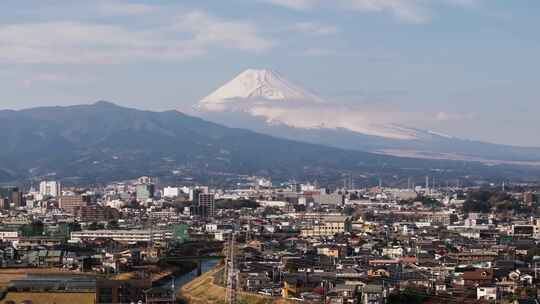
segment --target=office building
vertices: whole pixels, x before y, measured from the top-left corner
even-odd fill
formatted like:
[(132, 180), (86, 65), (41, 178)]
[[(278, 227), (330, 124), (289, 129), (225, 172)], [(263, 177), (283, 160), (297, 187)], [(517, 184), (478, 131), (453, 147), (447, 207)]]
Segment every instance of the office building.
[(196, 205), (197, 207), (197, 202), (199, 194), (203, 193), (202, 189), (194, 188), (189, 190), (189, 200), (193, 202), (195, 207)]
[(213, 218), (215, 214), (215, 201), (214, 194), (202, 193), (197, 193), (195, 204), (197, 208), (197, 214), (202, 218), (208, 219), (209, 218)]
[(12, 206), (15, 208), (19, 207), (24, 206), (24, 204), (22, 192), (18, 187), (3, 187), (1, 188), (0, 189), (0, 199), (2, 199), (3, 200), (2, 205), (2, 209), (8, 209)]
[(137, 179), (137, 183), (140, 184), (155, 184), (156, 182), (156, 178), (151, 177), (147, 176), (142, 176)]
[(141, 202), (145, 201), (154, 197), (154, 190), (155, 188), (153, 184), (138, 184), (136, 188), (136, 194), (137, 200)]
[(106, 216), (104, 208), (98, 205), (93, 205), (89, 206), (82, 206), (81, 208), (77, 210), (77, 214), (81, 222), (95, 222), (102, 221), (106, 220)]
[(88, 230), (73, 232), (71, 232), (71, 242), (80, 242), (86, 240), (96, 240), (111, 239), (118, 242), (126, 243), (149, 242), (158, 242), (174, 239), (174, 234), (172, 230), (139, 230), (135, 229), (133, 230)]
[(56, 197), (61, 196), (62, 192), (61, 191), (61, 185), (59, 182), (55, 181), (42, 181), (40, 184), (39, 189), (40, 195), (44, 197)]
[(301, 235), (304, 237), (328, 237), (347, 232), (351, 231), (351, 222), (350, 218), (343, 216), (327, 216), (320, 221), (314, 224), (309, 225), (304, 229), (301, 230)]
[(532, 192), (525, 192), (523, 196), (523, 201), (527, 204), (531, 204), (536, 202), (535, 194)]
[(205, 186), (197, 186), (197, 187), (189, 189), (188, 194), (189, 192), (189, 200), (195, 202), (197, 197), (199, 193), (209, 193), (209, 188)]
[(87, 204), (84, 200), (83, 196), (79, 195), (74, 195), (70, 196), (61, 196), (59, 200), (59, 208), (70, 214), (75, 215), (79, 209), (87, 205)]
[(165, 187), (163, 190), (163, 196), (166, 198), (174, 198), (178, 197), (180, 193), (180, 189), (177, 187)]
[(26, 205), (25, 200), (24, 200), (22, 191), (20, 191), (17, 187), (16, 190), (12, 192), (11, 199), (11, 204), (16, 208), (21, 207)]

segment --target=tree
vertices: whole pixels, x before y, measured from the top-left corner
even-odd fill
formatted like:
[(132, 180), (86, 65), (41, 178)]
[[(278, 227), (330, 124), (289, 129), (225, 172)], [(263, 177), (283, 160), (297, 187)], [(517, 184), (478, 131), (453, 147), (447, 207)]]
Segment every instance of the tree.
[(99, 223), (99, 225), (97, 222), (93, 222), (88, 226), (88, 230), (97, 230), (106, 228), (104, 226), (104, 225)]
[(302, 204), (298, 204), (294, 205), (294, 208), (296, 212), (305, 212), (307, 208), (306, 205)]
[(530, 209), (523, 205), (509, 194), (504, 192), (483, 190), (479, 190), (468, 193), (468, 197), (463, 206), (463, 211), (466, 213), (475, 212), (486, 213), (494, 210), (500, 213), (533, 213), (535, 209)]
[(434, 208), (440, 208), (442, 205), (442, 203), (436, 199), (429, 197), (424, 197), (424, 196), (420, 198), (420, 200), (425, 207), (436, 209)]
[(81, 231), (82, 229), (80, 223), (76, 222), (70, 222), (72, 223), (68, 223), (68, 228), (70, 232)]
[(75, 222), (71, 223), (65, 223), (59, 224), (59, 228), (56, 235), (68, 238), (70, 237), (71, 232), (77, 231), (81, 231), (81, 226), (79, 223)]
[(410, 304), (420, 304), (424, 302), (428, 297), (426, 293), (424, 291), (410, 288), (407, 288), (402, 292), (395, 294), (390, 295), (388, 302), (390, 304), (401, 304), (405, 303)]
[(26, 224), (21, 227), (21, 233), (22, 235), (27, 237), (38, 236), (42, 236), (44, 233), (44, 224), (40, 221), (35, 221), (30, 224)]
[(118, 221), (114, 220), (110, 220), (112, 221), (109, 221), (107, 225), (107, 229), (113, 229), (111, 230), (119, 229), (119, 226)]
[(352, 206), (348, 206), (343, 209), (343, 213), (348, 216), (352, 216), (355, 212), (355, 208), (351, 207)]
[(481, 213), (486, 213), (490, 212), (491, 208), (491, 204), (487, 201), (479, 201), (468, 199), (464, 202), (463, 207), (463, 212), (466, 213), (476, 212)]

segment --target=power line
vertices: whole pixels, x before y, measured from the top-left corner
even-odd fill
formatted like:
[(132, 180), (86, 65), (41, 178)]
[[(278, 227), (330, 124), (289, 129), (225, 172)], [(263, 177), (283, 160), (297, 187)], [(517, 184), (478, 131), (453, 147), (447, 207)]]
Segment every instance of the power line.
[(227, 278), (227, 283), (226, 302), (229, 304), (236, 304), (237, 300), (237, 280), (238, 280), (236, 267), (235, 264), (235, 254), (234, 250), (235, 244), (235, 234), (236, 233), (232, 232), (229, 238), (228, 251), (226, 265), (226, 273), (225, 278)]

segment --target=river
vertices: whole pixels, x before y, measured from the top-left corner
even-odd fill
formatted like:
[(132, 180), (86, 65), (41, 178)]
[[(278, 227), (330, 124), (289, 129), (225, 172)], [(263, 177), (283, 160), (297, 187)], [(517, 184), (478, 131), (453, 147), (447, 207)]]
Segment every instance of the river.
[[(176, 294), (183, 286), (191, 281), (197, 277), (197, 269), (195, 269), (188, 273), (178, 276), (174, 276), (169, 280), (162, 284), (161, 287), (167, 288), (171, 288), (174, 280), (174, 289)], [(215, 260), (206, 260), (201, 263), (202, 273), (208, 272), (218, 264), (221, 262), (217, 259)]]

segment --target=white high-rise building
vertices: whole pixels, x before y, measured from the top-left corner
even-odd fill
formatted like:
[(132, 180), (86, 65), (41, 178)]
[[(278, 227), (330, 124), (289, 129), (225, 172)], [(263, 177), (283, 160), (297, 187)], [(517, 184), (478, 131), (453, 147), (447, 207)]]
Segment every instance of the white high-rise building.
[(59, 182), (55, 181), (42, 181), (39, 187), (39, 191), (41, 196), (48, 196), (57, 197), (61, 195), (61, 185)]
[(257, 180), (257, 185), (260, 187), (264, 187), (268, 188), (272, 187), (272, 181), (269, 179), (261, 178)]
[(208, 194), (209, 192), (209, 187), (207, 186), (197, 186), (194, 188), (190, 188), (189, 193), (189, 200), (193, 201), (198, 197), (196, 196), (200, 193)]
[(177, 187), (165, 187), (163, 190), (163, 196), (167, 198), (173, 198), (178, 197), (180, 193), (180, 189)]

